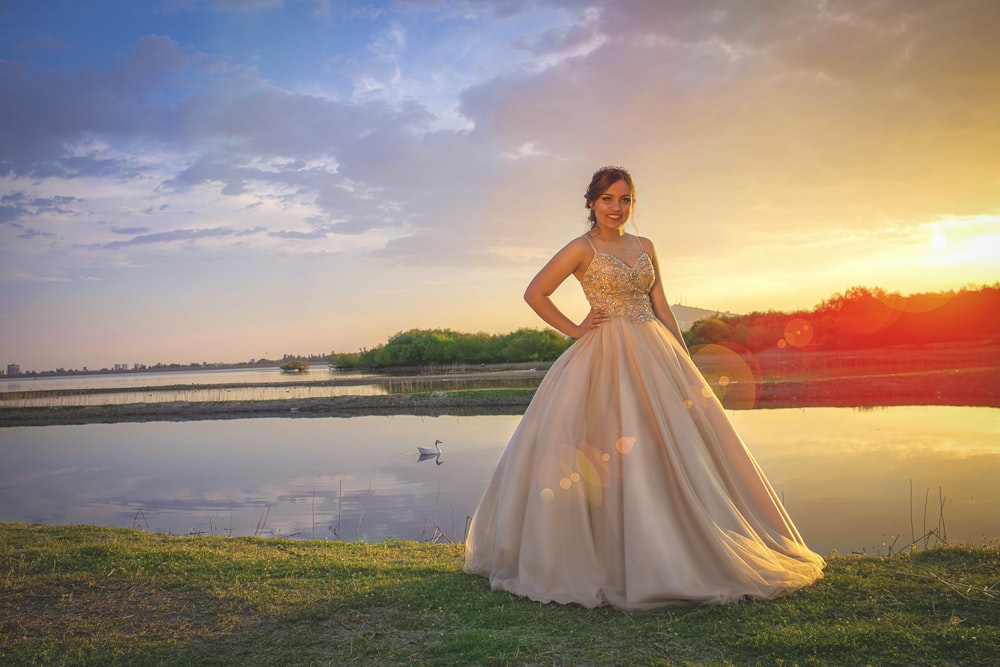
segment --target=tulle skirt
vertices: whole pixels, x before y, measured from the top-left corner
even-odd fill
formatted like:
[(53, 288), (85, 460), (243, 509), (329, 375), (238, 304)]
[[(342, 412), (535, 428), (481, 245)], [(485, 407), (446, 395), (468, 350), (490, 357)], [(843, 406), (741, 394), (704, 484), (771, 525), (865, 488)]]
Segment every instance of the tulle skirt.
[(550, 368), (503, 454), (473, 519), (465, 547), (465, 572), (490, 578), (491, 586), (538, 601), (642, 609), (681, 602), (724, 603), (747, 597), (772, 598), (809, 584), (822, 576), (824, 559), (808, 549), (764, 475), (696, 367), (669, 331), (659, 322), (639, 323), (616, 317), (577, 340)]

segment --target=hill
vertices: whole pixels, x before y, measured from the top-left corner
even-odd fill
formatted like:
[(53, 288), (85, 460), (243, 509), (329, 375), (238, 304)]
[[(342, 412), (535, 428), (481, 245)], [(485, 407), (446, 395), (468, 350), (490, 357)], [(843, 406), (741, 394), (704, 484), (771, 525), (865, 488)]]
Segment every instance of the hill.
[(681, 330), (685, 331), (689, 330), (692, 324), (698, 320), (716, 316), (733, 317), (738, 317), (737, 314), (725, 311), (711, 310), (683, 305), (675, 304), (670, 307), (677, 319)]

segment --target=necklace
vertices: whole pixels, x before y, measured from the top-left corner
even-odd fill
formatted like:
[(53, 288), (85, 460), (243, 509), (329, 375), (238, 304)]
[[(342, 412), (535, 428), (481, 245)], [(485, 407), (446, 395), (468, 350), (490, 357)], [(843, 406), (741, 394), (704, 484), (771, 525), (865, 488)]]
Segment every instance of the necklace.
[(617, 240), (613, 241), (604, 239), (599, 235), (593, 239), (599, 241), (605, 250), (605, 254), (611, 255), (631, 266), (634, 259), (641, 255), (642, 251), (641, 247), (637, 249), (636, 244), (630, 240), (635, 238), (623, 233)]
[(600, 241), (605, 244), (616, 246), (625, 245), (626, 239), (630, 236), (626, 233), (623, 233), (613, 240), (606, 239), (602, 237), (600, 233), (590, 237), (593, 239)]

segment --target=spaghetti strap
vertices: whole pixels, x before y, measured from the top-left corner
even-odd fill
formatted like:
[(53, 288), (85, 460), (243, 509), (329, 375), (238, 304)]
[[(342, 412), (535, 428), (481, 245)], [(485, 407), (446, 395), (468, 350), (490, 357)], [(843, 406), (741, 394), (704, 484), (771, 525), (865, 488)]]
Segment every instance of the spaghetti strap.
[(648, 254), (648, 253), (639, 236), (633, 235), (633, 237), (638, 245), (640, 252), (640, 256), (643, 254)]
[[(639, 236), (632, 235), (632, 237), (635, 241), (639, 248), (640, 252), (640, 256), (643, 254), (649, 254), (641, 240)], [(588, 234), (585, 234), (580, 237), (587, 240), (595, 254), (599, 254), (599, 252)]]

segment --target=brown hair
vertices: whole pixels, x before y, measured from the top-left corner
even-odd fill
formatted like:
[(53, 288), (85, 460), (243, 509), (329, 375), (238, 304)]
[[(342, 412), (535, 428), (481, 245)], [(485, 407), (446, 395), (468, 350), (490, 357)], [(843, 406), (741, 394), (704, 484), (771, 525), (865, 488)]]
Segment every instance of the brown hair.
[(596, 217), (591, 205), (609, 188), (618, 181), (624, 180), (628, 185), (632, 193), (633, 203), (635, 199), (635, 186), (631, 175), (625, 168), (617, 166), (605, 166), (594, 172), (592, 179), (585, 193), (585, 208), (591, 209), (588, 218), (592, 228), (596, 221)]

